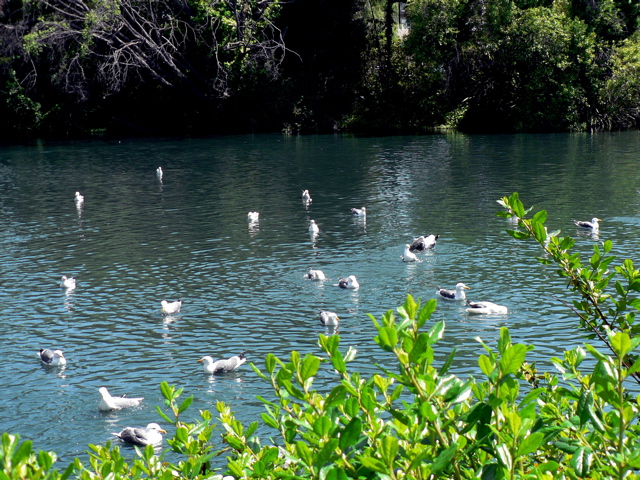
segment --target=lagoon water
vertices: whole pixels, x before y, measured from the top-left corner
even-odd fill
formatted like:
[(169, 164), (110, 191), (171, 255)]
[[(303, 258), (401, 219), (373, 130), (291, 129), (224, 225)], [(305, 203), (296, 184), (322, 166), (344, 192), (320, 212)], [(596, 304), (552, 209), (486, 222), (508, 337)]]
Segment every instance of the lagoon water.
[[(270, 389), (247, 365), (227, 376), (206, 376), (197, 360), (207, 354), (219, 359), (246, 350), (248, 359), (261, 368), (268, 352), (285, 358), (293, 350), (319, 354), (318, 335), (337, 333), (319, 324), (318, 309), (334, 310), (342, 318), (339, 330), (343, 351), (352, 346), (359, 351), (353, 366), (369, 375), (394, 364), (372, 341), (375, 331), (367, 313), (377, 316), (402, 304), (408, 293), (424, 301), (435, 297), (436, 287), (467, 283), (469, 299), (494, 301), (510, 308), (507, 315), (469, 316), (460, 302), (440, 302), (432, 320), (446, 320), (445, 336), (436, 349), (440, 363), (453, 347), (457, 348), (456, 374), (478, 376), (477, 355), (483, 350), (475, 338), (494, 346), (501, 326), (509, 326), (514, 341), (535, 344), (531, 359), (543, 370), (553, 369), (547, 359), (585, 341), (571, 312), (559, 301), (573, 298), (551, 268), (536, 263), (539, 246), (511, 239), (504, 230), (514, 226), (496, 215), (497, 199), (518, 190), (525, 205), (549, 211), (548, 227), (578, 238), (577, 249), (588, 256), (595, 243), (611, 238), (618, 257), (640, 259), (640, 134), (630, 132), (598, 135), (575, 134), (492, 136), (440, 135), (416, 137), (358, 138), (343, 136), (294, 137), (275, 135), (166, 139), (93, 140), (0, 147), (0, 340), (2, 347), (0, 409), (0, 429), (34, 441), (34, 448), (57, 451), (63, 464), (84, 453), (88, 444), (105, 444), (120, 428), (161, 421), (154, 407), (163, 403), (158, 384), (166, 380), (196, 398), (185, 418), (196, 419), (201, 408), (215, 411), (216, 401), (228, 402), (245, 424), (258, 419), (263, 409), (257, 395), (272, 399)], [(105, 414), (97, 410), (101, 385), (115, 394), (146, 397), (141, 407)], [(440, 234), (436, 250), (420, 255), (421, 263), (407, 264), (400, 260), (404, 245), (420, 234)], [(64, 368), (43, 367), (35, 354), (39, 348), (63, 348), (69, 364)], [(603, 219), (599, 239), (577, 230), (571, 219), (589, 220), (595, 216)], [(184, 298), (182, 312), (169, 317), (162, 316), (160, 300)], [(348, 292), (333, 286), (341, 276), (356, 275), (362, 287)], [(319, 389), (330, 387), (337, 377), (324, 366), (315, 382)], [(330, 278), (323, 283), (302, 279), (309, 267), (321, 268)], [(61, 275), (76, 276), (79, 286), (69, 293), (58, 287)], [(349, 208), (367, 206), (366, 220), (351, 216)], [(321, 232), (314, 238), (308, 232), (309, 219), (316, 219)], [(299, 196), (304, 188), (310, 191), (313, 202), (306, 207)], [(76, 190), (86, 196), (82, 209), (73, 204)], [(247, 223), (248, 211), (260, 211), (258, 224)], [(165, 170), (161, 182), (154, 172), (159, 165)]]

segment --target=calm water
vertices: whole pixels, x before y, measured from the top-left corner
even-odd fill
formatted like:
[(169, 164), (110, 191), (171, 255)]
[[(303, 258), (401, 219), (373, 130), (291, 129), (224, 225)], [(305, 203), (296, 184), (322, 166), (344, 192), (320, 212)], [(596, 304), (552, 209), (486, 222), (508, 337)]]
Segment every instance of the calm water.
[[(56, 451), (65, 463), (84, 452), (88, 443), (104, 444), (113, 432), (159, 420), (154, 406), (163, 404), (158, 386), (163, 379), (196, 397), (187, 419), (196, 418), (198, 409), (214, 409), (217, 400), (228, 402), (244, 422), (256, 421), (263, 410), (255, 395), (270, 397), (270, 390), (247, 365), (231, 375), (213, 377), (203, 374), (197, 360), (203, 356), (224, 357), (248, 349), (248, 359), (261, 367), (267, 352), (286, 357), (291, 350), (318, 353), (317, 335), (330, 332), (316, 319), (319, 308), (337, 312), (342, 319), (340, 330), (343, 348), (354, 346), (359, 352), (355, 366), (369, 373), (378, 371), (374, 364), (392, 365), (373, 343), (374, 330), (367, 313), (378, 316), (402, 303), (407, 293), (426, 300), (433, 297), (437, 285), (451, 287), (461, 280), (471, 287), (469, 298), (505, 304), (511, 312), (503, 316), (467, 316), (462, 304), (441, 302), (434, 318), (446, 320), (446, 335), (438, 350), (442, 357), (454, 346), (459, 349), (455, 370), (462, 375), (477, 373), (478, 336), (494, 345), (501, 326), (508, 326), (515, 341), (536, 344), (533, 356), (547, 370), (545, 359), (583, 342), (571, 315), (553, 296), (568, 298), (562, 282), (532, 258), (541, 252), (534, 245), (513, 240), (504, 233), (510, 223), (495, 216), (498, 198), (518, 190), (525, 204), (549, 210), (549, 227), (577, 237), (580, 250), (590, 252), (595, 239), (577, 232), (570, 219), (602, 218), (601, 239), (613, 239), (617, 256), (640, 258), (639, 134), (623, 133), (610, 135), (429, 136), (384, 138), (247, 136), (221, 138), (71, 142), (0, 148), (0, 270), (2, 314), (0, 336), (4, 359), (1, 364), (0, 429), (33, 439), (36, 448)], [(105, 415), (97, 410), (101, 385), (116, 394), (147, 397), (141, 407)], [(400, 259), (404, 244), (419, 234), (440, 233), (436, 251), (421, 255), (422, 263), (405, 265)], [(69, 364), (63, 369), (42, 367), (35, 353), (40, 347), (64, 349)], [(184, 298), (183, 311), (172, 317), (161, 316), (160, 299)], [(331, 285), (340, 277), (352, 274), (360, 280), (361, 289), (347, 292)], [(313, 283), (302, 278), (309, 267), (322, 268), (331, 280)], [(61, 275), (76, 276), (79, 287), (68, 294), (58, 287)], [(319, 389), (336, 378), (327, 367), (316, 381)], [(350, 207), (367, 206), (366, 222), (351, 216)], [(309, 219), (316, 219), (322, 232), (314, 239), (307, 231)], [(259, 225), (252, 227), (246, 221), (247, 211), (260, 211)], [(77, 210), (73, 199), (75, 190), (85, 195), (84, 208)], [(306, 209), (299, 195), (309, 188), (314, 202)], [(160, 182), (154, 172), (161, 164), (166, 174)]]

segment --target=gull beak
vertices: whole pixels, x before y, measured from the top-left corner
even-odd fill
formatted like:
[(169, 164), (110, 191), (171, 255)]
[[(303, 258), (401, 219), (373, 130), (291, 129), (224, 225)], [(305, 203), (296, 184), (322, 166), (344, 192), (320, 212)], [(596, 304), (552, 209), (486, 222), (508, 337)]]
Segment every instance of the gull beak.
[(201, 359), (197, 360), (197, 362), (202, 362), (203, 361), (202, 357)]
[(470, 289), (470, 287), (466, 286), (465, 285), (465, 289)]

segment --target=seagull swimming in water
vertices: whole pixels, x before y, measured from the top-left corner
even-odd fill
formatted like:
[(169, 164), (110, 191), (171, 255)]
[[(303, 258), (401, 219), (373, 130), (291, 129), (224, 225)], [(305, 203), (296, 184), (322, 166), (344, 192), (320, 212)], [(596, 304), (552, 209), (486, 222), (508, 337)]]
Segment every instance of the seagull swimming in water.
[(247, 361), (245, 357), (246, 350), (240, 354), (223, 360), (214, 361), (211, 356), (205, 356), (197, 362), (203, 362), (203, 368), (205, 373), (213, 374), (230, 372), (237, 369)]
[(411, 245), (406, 243), (403, 255), (401, 255), (401, 259), (405, 262), (414, 262), (418, 261), (418, 257), (411, 251)]
[(259, 221), (259, 212), (255, 212), (252, 211), (248, 212), (247, 217), (248, 222), (255, 222)]
[(171, 314), (179, 312), (181, 308), (183, 300), (179, 299), (180, 300), (168, 302), (167, 300), (163, 300), (161, 301), (162, 311), (164, 314)]
[(335, 312), (325, 311), (321, 310), (319, 313), (321, 323), (326, 326), (338, 326), (340, 320), (338, 316)]
[(161, 180), (163, 176), (163, 172), (162, 167), (158, 167), (156, 170), (156, 174), (158, 178), (159, 179)]
[(40, 349), (38, 353), (41, 360), (45, 365), (56, 366), (62, 366), (67, 364), (66, 359), (63, 354), (63, 351), (59, 350)]
[(74, 277), (70, 277), (62, 276), (61, 278), (60, 287), (65, 288), (70, 290), (76, 288), (76, 280)]
[(310, 268), (308, 273), (304, 275), (304, 278), (311, 280), (326, 280), (326, 277), (323, 271), (311, 268)]
[(422, 251), (434, 248), (439, 237), (439, 235), (434, 235), (433, 234), (426, 236), (420, 236), (414, 239), (410, 247), (410, 252), (417, 251), (422, 252)]
[(585, 221), (579, 221), (573, 220), (576, 226), (583, 228), (590, 229), (593, 231), (598, 231), (599, 229), (599, 223), (597, 222), (602, 221), (602, 220), (595, 217), (593, 218), (592, 218), (591, 222)]
[(106, 387), (99, 388), (99, 392), (102, 398), (98, 406), (99, 411), (104, 411), (119, 410), (123, 408), (138, 406), (144, 399), (144, 397), (133, 398), (119, 397), (115, 397), (111, 396)]
[(351, 275), (345, 278), (340, 278), (338, 283), (337, 286), (344, 289), (355, 289), (359, 288), (359, 284), (355, 276)]
[(473, 302), (467, 299), (467, 307), (466, 312), (473, 314), (507, 314), (508, 312), (507, 307), (490, 302), (485, 301), (479, 302)]
[(156, 423), (149, 423), (146, 428), (125, 427), (120, 433), (111, 433), (123, 441), (137, 446), (157, 445), (161, 444), (163, 440), (162, 433), (168, 433)]
[(82, 204), (84, 201), (84, 196), (79, 193), (81, 192), (76, 191), (75, 194), (75, 203), (78, 205)]
[(303, 190), (302, 193), (302, 201), (306, 203), (308, 203), (312, 201), (312, 199), (310, 195), (308, 190)]
[(450, 290), (444, 289), (439, 286), (436, 293), (443, 298), (449, 300), (465, 300), (466, 298), (465, 289), (471, 289), (463, 283), (457, 283), (455, 289), (456, 290)]
[(309, 228), (309, 232), (312, 234), (316, 234), (319, 233), (319, 228), (315, 221), (316, 220), (310, 220)]
[(351, 208), (350, 210), (353, 215), (358, 216), (366, 216), (366, 209), (367, 208), (363, 207), (359, 209), (357, 208)]

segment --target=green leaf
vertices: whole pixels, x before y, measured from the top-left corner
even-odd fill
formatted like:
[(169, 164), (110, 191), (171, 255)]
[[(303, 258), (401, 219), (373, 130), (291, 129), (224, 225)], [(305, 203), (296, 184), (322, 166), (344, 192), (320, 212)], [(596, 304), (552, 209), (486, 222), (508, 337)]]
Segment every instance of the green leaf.
[(275, 429), (278, 429), (278, 424), (276, 420), (266, 413), (262, 412), (261, 417), (265, 424)]
[(348, 477), (343, 468), (340, 468), (336, 466), (331, 466), (326, 472), (325, 480), (348, 480), (349, 477)]
[(575, 469), (577, 476), (584, 477), (588, 476), (591, 467), (593, 456), (593, 451), (585, 447), (580, 447), (573, 455), (570, 462), (571, 466)]
[(513, 462), (511, 455), (508, 448), (506, 444), (502, 443), (496, 446), (495, 449), (499, 462), (507, 469), (510, 470)]
[(389, 473), (389, 468), (385, 466), (383, 462), (373, 457), (367, 456), (358, 457), (363, 466), (368, 469), (376, 472), (383, 473)]
[(486, 355), (483, 354), (478, 357), (478, 361), (480, 368), (484, 374), (488, 377), (491, 375), (495, 368), (495, 366), (491, 361)]
[(391, 436), (387, 436), (382, 439), (380, 443), (380, 447), (379, 451), (382, 457), (383, 461), (390, 467), (392, 467), (398, 452), (398, 441), (396, 437)]
[(417, 318), (416, 323), (418, 329), (422, 328), (422, 327), (435, 311), (437, 307), (437, 301), (434, 299), (430, 299), (421, 309), (418, 314)]
[(518, 240), (524, 240), (532, 237), (531, 236), (528, 232), (526, 232), (518, 231), (514, 230), (506, 230), (507, 233), (514, 238)]
[(417, 338), (409, 355), (409, 361), (412, 363), (420, 363), (420, 360), (424, 357), (425, 353), (430, 341), (429, 336), (425, 333), (420, 333)]
[(395, 328), (391, 327), (381, 327), (378, 331), (378, 335), (376, 338), (376, 342), (384, 349), (391, 352), (396, 345), (398, 340), (397, 335)]
[(187, 410), (192, 403), (195, 397), (191, 396), (186, 398), (185, 399), (181, 404), (178, 411), (179, 414)]
[(322, 416), (317, 418), (313, 425), (313, 431), (321, 437), (326, 436), (331, 430), (333, 426), (333, 422), (326, 416)]
[(303, 463), (309, 467), (313, 467), (313, 455), (310, 449), (307, 444), (299, 440), (296, 444), (296, 452), (298, 457)]
[(499, 362), (503, 376), (514, 373), (518, 371), (522, 365), (525, 359), (527, 350), (526, 346), (521, 344), (517, 344), (507, 348)]
[(325, 400), (325, 410), (329, 408), (337, 405), (342, 403), (347, 394), (346, 388), (342, 385), (338, 385), (331, 390), (331, 391), (327, 396)]
[(163, 413), (159, 406), (156, 405), (156, 411), (160, 416), (161, 418), (170, 424), (174, 424), (174, 420), (170, 419), (164, 412)]
[(429, 338), (429, 344), (432, 345), (436, 343), (443, 338), (445, 327), (444, 321), (437, 321), (428, 332)]
[(307, 380), (307, 379), (316, 375), (318, 371), (320, 364), (320, 358), (310, 354), (306, 354), (304, 358), (301, 369), (301, 376), (303, 380)]
[(455, 357), (457, 351), (457, 347), (453, 347), (445, 362), (438, 371), (439, 375), (445, 375), (448, 371)]
[(435, 477), (445, 470), (452, 462), (452, 460), (458, 450), (458, 444), (454, 442), (446, 449), (440, 452), (433, 462), (431, 466), (431, 475)]
[(276, 357), (271, 353), (270, 353), (266, 355), (265, 360), (265, 367), (267, 371), (269, 374), (273, 374), (276, 364)]
[(353, 445), (359, 440), (362, 430), (362, 422), (359, 417), (354, 417), (345, 427), (340, 434), (339, 439), (339, 445), (340, 449), (344, 451), (349, 447)]
[(610, 337), (611, 345), (616, 355), (621, 358), (625, 358), (623, 357), (632, 350), (631, 340), (628, 334), (624, 332), (618, 332)]
[(544, 439), (544, 434), (541, 432), (534, 432), (526, 437), (520, 444), (518, 447), (517, 454), (518, 457), (522, 456), (527, 455), (534, 452), (539, 448), (542, 443)]

